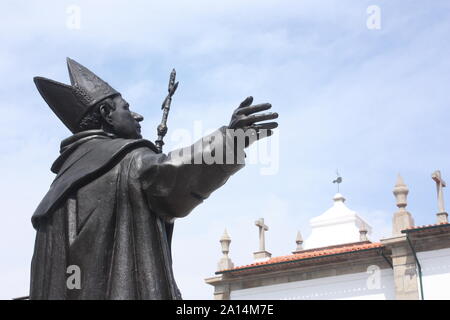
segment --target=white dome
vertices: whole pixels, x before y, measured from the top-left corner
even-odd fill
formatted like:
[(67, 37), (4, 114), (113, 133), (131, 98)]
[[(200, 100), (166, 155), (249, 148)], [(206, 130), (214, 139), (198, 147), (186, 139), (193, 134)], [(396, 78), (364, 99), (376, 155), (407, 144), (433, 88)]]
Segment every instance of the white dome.
[(312, 230), (310, 236), (305, 240), (304, 247), (305, 249), (309, 249), (355, 242), (360, 242), (360, 230), (364, 229), (368, 231), (368, 235), (371, 235), (371, 227), (354, 211), (348, 208), (345, 204), (345, 198), (338, 192), (333, 198), (334, 202), (333, 206), (322, 214), (310, 220), (310, 225)]

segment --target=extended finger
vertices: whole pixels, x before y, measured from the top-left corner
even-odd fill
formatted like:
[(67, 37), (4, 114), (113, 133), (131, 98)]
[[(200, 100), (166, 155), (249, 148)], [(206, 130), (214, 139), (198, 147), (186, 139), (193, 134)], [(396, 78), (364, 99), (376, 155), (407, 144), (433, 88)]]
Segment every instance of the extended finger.
[(257, 140), (261, 139), (262, 138), (271, 136), (273, 133), (273, 131), (269, 129), (262, 129), (257, 132)]
[(264, 103), (262, 104), (255, 105), (253, 106), (241, 107), (237, 110), (236, 114), (241, 115), (247, 115), (255, 113), (261, 111), (270, 109), (273, 106), (269, 103)]
[(276, 122), (266, 122), (268, 123), (254, 124), (248, 128), (251, 129), (258, 131), (262, 129), (274, 129), (278, 127), (278, 123)]
[(247, 97), (244, 101), (242, 101), (238, 108), (242, 108), (247, 107), (251, 105), (253, 101), (253, 97), (251, 96)]
[(258, 130), (251, 129), (250, 137), (246, 135), (245, 140), (245, 146), (248, 147), (251, 143), (259, 140), (262, 138), (268, 137), (272, 135), (273, 133), (273, 131), (269, 129), (261, 129), (257, 131)]
[(245, 118), (242, 119), (242, 122), (246, 125), (250, 125), (256, 122), (262, 121), (275, 119), (278, 118), (278, 113), (273, 113), (269, 112), (271, 113), (266, 113), (249, 116)]

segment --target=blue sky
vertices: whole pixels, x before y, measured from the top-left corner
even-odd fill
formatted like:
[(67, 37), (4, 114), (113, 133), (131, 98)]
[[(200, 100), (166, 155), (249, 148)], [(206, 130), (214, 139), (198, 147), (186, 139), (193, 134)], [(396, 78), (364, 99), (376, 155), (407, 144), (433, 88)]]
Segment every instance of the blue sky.
[[(153, 141), (161, 115), (160, 105), (165, 93), (170, 69), (176, 67), (180, 85), (172, 104), (166, 152), (176, 145), (170, 135), (180, 129), (191, 131), (200, 120), (204, 129), (228, 124), (232, 111), (245, 97), (252, 95), (256, 102), (271, 102), (279, 115), (279, 171), (273, 175), (260, 175), (261, 165), (250, 165), (240, 171), (189, 216), (176, 222), (173, 247), (175, 276), (185, 298), (212, 298), (212, 288), (202, 280), (213, 275), (221, 255), (218, 241), (226, 226), (232, 239), (230, 256), (237, 266), (249, 263), (258, 247), (256, 219), (263, 217), (269, 226), (266, 247), (274, 256), (288, 254), (294, 249), (297, 229), (307, 238), (309, 231), (308, 220), (330, 208), (336, 188), (332, 183), (337, 167), (344, 179), (341, 189), (350, 208), (360, 213), (373, 227), (373, 242), (390, 235), (392, 214), (396, 209), (392, 190), (399, 172), (410, 189), (408, 208), (418, 225), (434, 223), (437, 209), (435, 186), (430, 174), (438, 168), (450, 180), (449, 108), (450, 50), (450, 3), (444, 0), (424, 1), (352, 1), (234, 1), (83, 1), (4, 1), (0, 13), (0, 69), (2, 76), (0, 110), (0, 147), (2, 230), (0, 234), (0, 298), (6, 299), (27, 294), (30, 264), (35, 234), (30, 222), (31, 215), (53, 179), (49, 167), (58, 154), (60, 141), (70, 132), (57, 120), (35, 89), (32, 78), (38, 75), (64, 82), (69, 82), (64, 59), (68, 56), (87, 66), (121, 92), (135, 110), (144, 116), (143, 135)], [(369, 30), (366, 26), (369, 5), (377, 5), (381, 10), (381, 30)], [(66, 24), (70, 4), (81, 8), (81, 29), (69, 29)]]

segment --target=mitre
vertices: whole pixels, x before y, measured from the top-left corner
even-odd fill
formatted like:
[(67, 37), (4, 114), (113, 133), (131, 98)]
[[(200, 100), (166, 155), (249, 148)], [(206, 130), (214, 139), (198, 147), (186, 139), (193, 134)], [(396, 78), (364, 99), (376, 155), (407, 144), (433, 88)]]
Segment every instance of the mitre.
[(75, 133), (79, 131), (79, 123), (87, 112), (96, 104), (106, 98), (118, 95), (120, 94), (106, 82), (100, 78), (87, 68), (67, 57), (67, 63), (71, 84), (69, 85), (45, 78), (41, 77), (35, 77), (34, 81), (40, 94), (52, 110), (71, 132)]

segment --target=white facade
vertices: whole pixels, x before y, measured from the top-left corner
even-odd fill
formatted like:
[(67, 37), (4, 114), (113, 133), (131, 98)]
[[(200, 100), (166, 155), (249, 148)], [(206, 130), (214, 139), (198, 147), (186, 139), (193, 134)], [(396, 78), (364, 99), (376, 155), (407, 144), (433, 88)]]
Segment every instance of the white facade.
[(310, 249), (336, 245), (348, 243), (352, 243), (360, 241), (360, 230), (365, 229), (370, 236), (371, 228), (355, 211), (349, 209), (345, 204), (345, 199), (339, 192), (333, 197), (334, 202), (333, 206), (322, 214), (310, 220), (311, 232), (310, 236), (304, 241), (304, 249)]
[(289, 300), (346, 300), (350, 299), (355, 300), (388, 300), (395, 299), (394, 277), (392, 269), (369, 269), (367, 273), (359, 273), (329, 277), (315, 279), (311, 280), (299, 281), (247, 289), (230, 291), (230, 300), (238, 300), (242, 299), (255, 300), (268, 300), (272, 299)]
[[(252, 264), (219, 272), (220, 275), (205, 280), (215, 287), (214, 299), (249, 300), (391, 300), (416, 300), (424, 298), (426, 300), (450, 300), (450, 224), (447, 220), (447, 213), (443, 212), (437, 214), (437, 224), (415, 227), (411, 214), (406, 211), (408, 189), (399, 176), (394, 192), (399, 210), (394, 213), (392, 236), (373, 244), (365, 237), (371, 233), (371, 227), (357, 213), (346, 206), (344, 197), (339, 193), (334, 196), (334, 205), (322, 214), (310, 220), (311, 233), (305, 242), (298, 236), (296, 240), (297, 248), (292, 255), (272, 258), (265, 263)], [(417, 262), (421, 265), (421, 274)]]
[(426, 300), (450, 300), (450, 249), (446, 247), (446, 249), (418, 252), (417, 256), (422, 268), (422, 278), (424, 298)]

